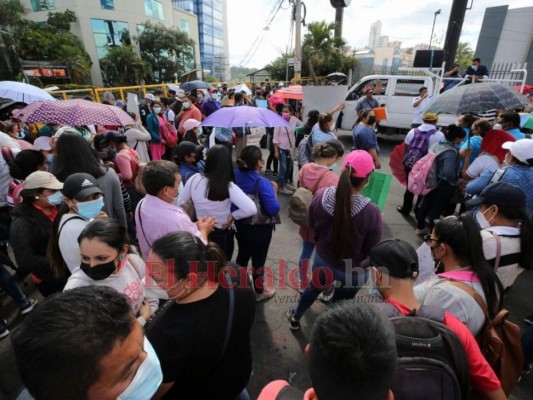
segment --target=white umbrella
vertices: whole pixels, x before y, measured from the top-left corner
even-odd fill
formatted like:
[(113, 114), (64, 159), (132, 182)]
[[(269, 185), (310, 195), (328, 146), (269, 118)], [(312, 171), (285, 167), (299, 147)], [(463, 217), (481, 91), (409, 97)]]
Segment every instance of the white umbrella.
[(18, 102), (22, 102), (28, 104), (32, 103), (36, 101), (45, 101), (56, 100), (48, 92), (33, 85), (28, 84), (14, 81), (0, 81), (0, 97), (8, 98)]

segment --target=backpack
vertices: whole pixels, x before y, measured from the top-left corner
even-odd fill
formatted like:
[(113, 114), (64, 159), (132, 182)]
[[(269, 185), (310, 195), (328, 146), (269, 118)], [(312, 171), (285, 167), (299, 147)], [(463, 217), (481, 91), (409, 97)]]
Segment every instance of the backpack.
[(434, 189), (436, 188), (439, 182), (437, 175), (437, 157), (447, 151), (458, 151), (453, 147), (446, 148), (438, 152), (434, 152), (435, 145), (428, 153), (415, 163), (409, 174), (408, 183), (408, 190), (412, 193), (418, 195), (426, 195)]
[(166, 121), (161, 125), (160, 126), (159, 131), (161, 139), (165, 140), (165, 146), (171, 148), (175, 147), (177, 144), (177, 134), (173, 125)]
[(314, 185), (312, 189), (308, 189), (301, 185), (294, 193), (291, 197), (289, 201), (289, 210), (288, 208), (289, 217), (293, 222), (300, 226), (304, 228), (308, 228), (308, 221), (309, 207), (314, 194), (316, 192), (319, 185), (322, 179), (330, 170), (326, 170), (319, 178)]
[(509, 396), (513, 389), (520, 379), (524, 363), (524, 359), (521, 344), (521, 334), (519, 326), (507, 320), (510, 312), (505, 309), (501, 309), (492, 320), (489, 315), (487, 305), (483, 298), (473, 290), (470, 286), (458, 281), (447, 280), (446, 283), (459, 288), (473, 297), (485, 314), (486, 322), (480, 333), (477, 335), (476, 340), (484, 357), (492, 368), (499, 379), (506, 396)]
[(414, 131), (414, 136), (409, 145), (405, 153), (403, 160), (403, 164), (406, 169), (412, 169), (416, 162), (428, 153), (429, 141), (430, 137), (437, 132), (437, 129), (432, 129), (426, 132), (421, 131), (416, 127)]
[(295, 160), (297, 163), (299, 167), (300, 167), (308, 163), (309, 161), (307, 154), (307, 145), (309, 138), (310, 137), (306, 135), (300, 141), (297, 147)]
[(405, 316), (392, 304), (384, 302), (373, 304), (388, 316), (395, 330), (398, 359), (397, 369), (391, 389), (396, 400), (441, 399), (451, 400), (456, 399), (468, 399), (470, 395), (470, 384), (469, 369), (465, 349), (456, 334), (451, 329), (444, 325), (444, 309), (430, 306), (421, 306), (416, 314)]

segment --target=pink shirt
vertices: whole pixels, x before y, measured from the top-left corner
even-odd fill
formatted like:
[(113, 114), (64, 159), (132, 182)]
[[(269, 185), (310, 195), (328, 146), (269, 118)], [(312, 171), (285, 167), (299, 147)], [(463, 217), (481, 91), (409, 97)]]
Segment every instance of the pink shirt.
[(290, 127), (275, 127), (274, 130), (273, 143), (278, 145), (282, 149), (288, 150), (295, 147), (296, 138), (295, 137), (295, 129), (297, 126), (301, 126), (304, 124), (298, 118), (291, 116), (289, 123)]
[[(316, 191), (323, 188), (333, 186), (337, 186), (339, 178), (337, 174), (326, 167), (313, 163), (307, 163), (299, 170), (299, 186), (302, 186), (312, 190), (317, 182), (323, 174), (323, 176), (319, 184), (316, 189)], [(313, 243), (315, 242), (314, 237), (315, 233), (313, 229), (309, 228), (300, 227), (299, 233), (303, 240)]]

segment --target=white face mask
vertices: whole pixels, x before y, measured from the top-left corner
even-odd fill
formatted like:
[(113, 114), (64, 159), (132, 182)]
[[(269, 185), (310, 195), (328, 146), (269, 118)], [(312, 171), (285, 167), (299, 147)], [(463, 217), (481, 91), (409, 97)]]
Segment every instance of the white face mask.
[(493, 129), (498, 130), (502, 130), (502, 125), (498, 123), (499, 124), (495, 124), (493, 127)]
[(155, 351), (145, 336), (143, 346), (147, 355), (137, 370), (133, 379), (123, 393), (117, 397), (118, 400), (141, 400), (150, 399), (155, 393), (162, 382), (163, 377), (160, 362)]
[(484, 214), (492, 208), (490, 206), (488, 209), (483, 212), (482, 213), (479, 209), (476, 213), (476, 220), (479, 225), (481, 229), (486, 229), (490, 227), (491, 227), (490, 220), (491, 222), (494, 217), (494, 216), (489, 220), (487, 220)]
[(190, 108), (190, 103), (188, 102), (184, 102), (183, 105), (183, 109), (185, 109), (185, 110)]
[(168, 298), (168, 291), (171, 290), (177, 286), (180, 282), (184, 280), (185, 279), (180, 279), (176, 284), (169, 288), (168, 289), (164, 289), (165, 294), (167, 295), (166, 298), (169, 300), (173, 300), (178, 298), (183, 293), (188, 289), (186, 288), (185, 288), (180, 292), (176, 295)]

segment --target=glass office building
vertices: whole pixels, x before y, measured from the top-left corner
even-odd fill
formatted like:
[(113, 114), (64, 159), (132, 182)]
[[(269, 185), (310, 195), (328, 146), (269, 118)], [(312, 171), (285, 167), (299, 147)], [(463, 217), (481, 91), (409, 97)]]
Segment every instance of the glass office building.
[(196, 14), (198, 18), (199, 43), (202, 68), (221, 81), (226, 79), (226, 65), (229, 60), (226, 59), (227, 55), (227, 44), (225, 40), (226, 31), (225, 8), (225, 0), (173, 0), (172, 2), (174, 7)]

